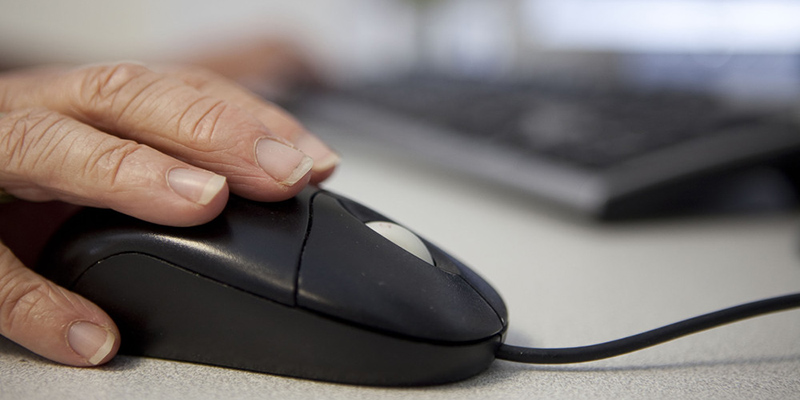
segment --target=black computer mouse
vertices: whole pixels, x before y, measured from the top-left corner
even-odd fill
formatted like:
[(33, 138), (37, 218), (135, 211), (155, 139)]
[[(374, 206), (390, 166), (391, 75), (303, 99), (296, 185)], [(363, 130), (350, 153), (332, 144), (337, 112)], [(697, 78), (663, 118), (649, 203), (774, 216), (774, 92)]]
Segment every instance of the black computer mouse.
[(425, 385), (457, 381), (482, 372), (494, 359), (507, 327), (507, 310), (500, 296), (485, 281), (458, 260), (375, 211), (346, 198), (318, 188), (307, 188), (292, 200), (276, 203), (258, 203), (233, 196), (220, 216), (204, 226), (179, 228), (154, 225), (108, 210), (86, 209), (73, 216), (52, 238), (37, 268), (41, 274), (97, 303), (116, 321), (121, 333), (121, 353), (215, 365), (316, 380), (365, 385)]

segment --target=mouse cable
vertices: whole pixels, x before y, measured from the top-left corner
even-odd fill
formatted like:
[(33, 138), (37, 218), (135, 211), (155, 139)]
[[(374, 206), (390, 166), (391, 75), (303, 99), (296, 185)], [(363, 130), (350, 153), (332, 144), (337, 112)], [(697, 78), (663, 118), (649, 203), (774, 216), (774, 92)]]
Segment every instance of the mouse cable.
[(532, 348), (501, 344), (495, 355), (497, 359), (534, 364), (558, 364), (577, 363), (604, 359), (628, 353), (659, 344), (684, 336), (730, 323), (761, 315), (800, 307), (800, 293), (797, 293), (748, 303), (699, 316), (624, 338), (594, 345), (566, 348)]

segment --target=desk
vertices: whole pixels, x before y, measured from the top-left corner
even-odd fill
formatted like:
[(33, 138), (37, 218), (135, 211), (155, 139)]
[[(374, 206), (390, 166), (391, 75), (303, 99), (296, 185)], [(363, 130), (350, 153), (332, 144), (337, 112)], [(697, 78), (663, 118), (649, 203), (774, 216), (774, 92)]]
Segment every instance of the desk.
[[(343, 165), (326, 187), (361, 201), (408, 226), (462, 259), (498, 289), (510, 310), (509, 343), (542, 347), (560, 347), (590, 344), (622, 337), (703, 313), (762, 298), (795, 292), (800, 288), (800, 214), (679, 219), (608, 225), (566, 216), (513, 194), (384, 150), (338, 137), (327, 138), (343, 154)], [(358, 387), (305, 381), (262, 374), (121, 355), (102, 368), (84, 369), (54, 365), (0, 337), (0, 399), (163, 399), (316, 398), (339, 399), (383, 398), (387, 399), (584, 398), (772, 398), (800, 398), (800, 311), (790, 311), (729, 325), (618, 358), (583, 364), (558, 366), (533, 366), (497, 361), (485, 373), (464, 382), (437, 387), (396, 389)]]

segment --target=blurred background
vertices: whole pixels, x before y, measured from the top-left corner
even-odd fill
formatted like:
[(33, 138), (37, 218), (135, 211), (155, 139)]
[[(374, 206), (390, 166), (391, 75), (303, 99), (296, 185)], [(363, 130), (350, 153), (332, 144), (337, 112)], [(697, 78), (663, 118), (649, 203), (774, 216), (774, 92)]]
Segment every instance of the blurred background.
[(422, 69), (479, 77), (519, 76), (567, 70), (592, 76), (633, 79), (651, 84), (704, 85), (741, 93), (756, 91), (787, 95), (800, 87), (800, 2), (789, 0), (505, 0), (493, 1), (471, 0), (308, 0), (301, 2), (270, 0), (153, 0), (125, 1), (81, 0), (66, 2), (40, 0), (5, 0), (0, 7), (0, 50), (6, 67), (53, 62), (81, 63), (125, 59), (148, 60), (173, 60), (249, 48), (267, 39), (285, 40), (311, 59), (327, 78), (337, 81), (380, 77)]
[[(456, 169), (494, 177), (539, 196), (597, 216), (605, 213), (616, 203), (640, 204), (642, 193), (665, 204), (698, 204), (710, 194), (681, 194), (707, 185), (708, 173), (782, 163), (793, 161), (790, 177), (748, 173), (744, 184), (730, 179), (713, 190), (729, 199), (748, 192), (746, 203), (777, 205), (796, 204), (798, 138), (797, 121), (800, 117), (800, 0), (306, 0), (301, 2), (270, 0), (150, 0), (130, 1), (82, 0), (59, 2), (40, 0), (4, 0), (0, 8), (0, 67), (10, 68), (56, 62), (83, 63), (124, 60), (193, 62), (217, 70), (267, 97), (285, 95), (293, 85), (324, 82), (330, 88), (358, 88), (347, 96), (307, 103), (296, 111), (318, 121), (323, 130), (338, 124), (341, 131), (381, 133), (405, 146), (415, 137), (433, 137), (432, 130), (411, 123), (418, 120), (445, 128), (447, 139), (407, 146), (453, 162)], [(380, 103), (403, 112), (400, 141), (387, 119), (356, 126), (380, 114), (362, 107), (340, 108), (355, 98), (368, 106)], [(702, 95), (706, 97), (629, 97), (616, 93), (598, 95), (597, 88), (631, 89), (651, 95), (661, 90)], [(468, 162), (483, 155), (471, 148), (480, 140), (502, 149), (503, 160)], [(459, 141), (469, 148), (447, 157), (441, 154), (454, 147), (453, 130), (469, 133)], [(663, 194), (677, 192), (669, 186), (688, 177), (695, 180), (675, 198)], [(461, 86), (443, 85), (442, 78), (458, 81)], [(418, 77), (437, 77), (435, 85)], [(640, 106), (662, 104), (658, 111)], [(507, 84), (488, 88), (477, 83)], [(730, 105), (748, 108), (745, 115)]]

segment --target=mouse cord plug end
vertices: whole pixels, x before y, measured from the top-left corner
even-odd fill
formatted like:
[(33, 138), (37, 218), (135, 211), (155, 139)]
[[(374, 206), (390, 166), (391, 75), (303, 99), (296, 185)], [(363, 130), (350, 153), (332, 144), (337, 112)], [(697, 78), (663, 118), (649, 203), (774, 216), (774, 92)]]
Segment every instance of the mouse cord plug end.
[(495, 354), (496, 358), (509, 361), (533, 364), (562, 364), (586, 362), (608, 358), (632, 352), (663, 343), (684, 336), (753, 317), (800, 307), (800, 293), (797, 293), (748, 303), (699, 316), (624, 338), (593, 345), (568, 348), (532, 348), (501, 344)]

